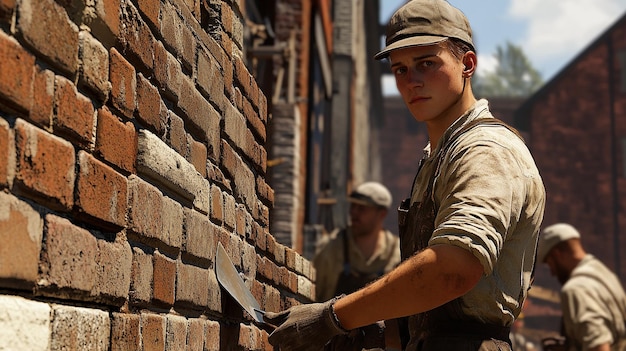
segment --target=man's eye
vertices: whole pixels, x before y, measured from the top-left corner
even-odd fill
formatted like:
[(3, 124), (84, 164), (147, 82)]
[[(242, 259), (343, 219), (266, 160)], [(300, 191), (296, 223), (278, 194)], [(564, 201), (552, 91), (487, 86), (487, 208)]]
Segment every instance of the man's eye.
[(406, 73), (406, 68), (402, 67), (400, 68), (398, 68), (394, 71), (395, 75), (401, 75), (405, 73)]

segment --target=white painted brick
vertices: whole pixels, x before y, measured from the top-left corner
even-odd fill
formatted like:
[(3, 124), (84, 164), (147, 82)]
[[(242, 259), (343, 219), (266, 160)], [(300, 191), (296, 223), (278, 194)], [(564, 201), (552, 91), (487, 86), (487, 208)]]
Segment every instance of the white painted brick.
[(51, 309), (49, 305), (44, 303), (28, 300), (21, 297), (5, 295), (0, 295), (0, 350), (10, 351), (15, 350), (44, 351), (48, 349), (50, 334), (50, 321)]

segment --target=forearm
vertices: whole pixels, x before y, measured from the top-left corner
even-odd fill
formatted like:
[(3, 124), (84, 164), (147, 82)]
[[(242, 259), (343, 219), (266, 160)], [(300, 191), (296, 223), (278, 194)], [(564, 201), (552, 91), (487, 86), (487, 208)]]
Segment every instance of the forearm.
[(438, 245), (427, 249), (408, 259), (391, 272), (368, 286), (337, 301), (334, 306), (335, 312), (343, 327), (351, 329), (371, 324), (379, 320), (386, 320), (411, 315), (430, 310), (462, 295), (474, 287), (481, 277), (483, 272), (482, 266), (477, 259), (467, 250), (450, 245)]
[(608, 344), (602, 344), (590, 349), (589, 351), (609, 351), (611, 350), (611, 346)]

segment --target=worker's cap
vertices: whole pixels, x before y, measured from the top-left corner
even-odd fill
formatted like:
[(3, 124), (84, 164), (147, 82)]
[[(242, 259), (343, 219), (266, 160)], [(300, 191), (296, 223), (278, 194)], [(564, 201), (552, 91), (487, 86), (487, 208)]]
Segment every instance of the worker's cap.
[(538, 262), (545, 262), (547, 255), (553, 247), (561, 242), (576, 238), (580, 238), (580, 234), (572, 225), (564, 223), (559, 223), (552, 225), (545, 228), (540, 235), (539, 240), (537, 258)]
[(357, 187), (350, 195), (348, 199), (350, 202), (368, 206), (376, 206), (385, 208), (389, 208), (392, 202), (392, 196), (387, 188), (378, 182), (365, 182)]
[(450, 38), (456, 38), (468, 44), (474, 49), (472, 38), (472, 32), (469, 22), (464, 14), (444, 0), (411, 0), (397, 10), (391, 17), (386, 30), (386, 47), (374, 56), (375, 59), (386, 58), (390, 52), (397, 49), (415, 46), (422, 46), (434, 44)]

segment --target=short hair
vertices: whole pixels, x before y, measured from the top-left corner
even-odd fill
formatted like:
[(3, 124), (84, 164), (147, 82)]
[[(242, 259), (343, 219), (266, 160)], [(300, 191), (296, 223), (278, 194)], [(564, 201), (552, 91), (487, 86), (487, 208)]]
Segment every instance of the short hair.
[(448, 48), (455, 57), (460, 60), (466, 52), (471, 51), (475, 51), (475, 49), (469, 44), (459, 39), (455, 38), (449, 38), (441, 42), (442, 45)]

